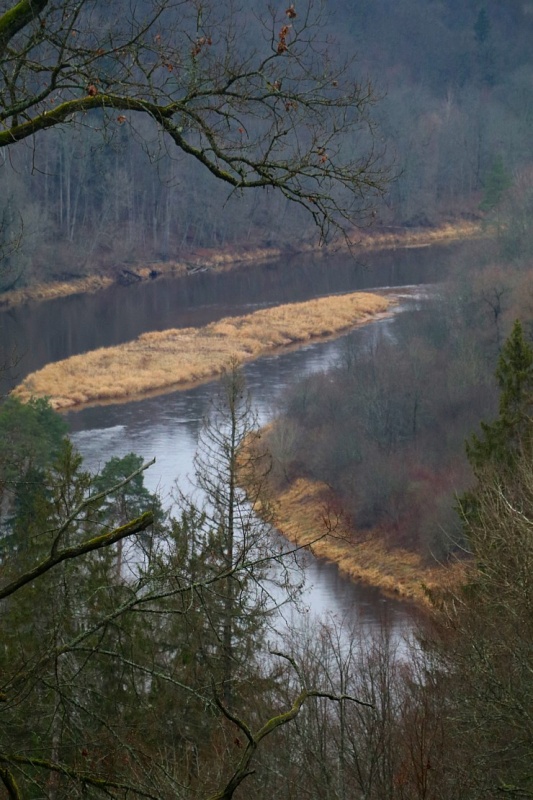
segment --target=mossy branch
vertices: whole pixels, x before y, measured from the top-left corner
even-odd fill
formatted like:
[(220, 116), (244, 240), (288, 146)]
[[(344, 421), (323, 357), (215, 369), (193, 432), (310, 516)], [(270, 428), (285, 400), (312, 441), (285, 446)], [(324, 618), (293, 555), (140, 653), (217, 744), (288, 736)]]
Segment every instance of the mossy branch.
[(113, 109), (123, 111), (133, 111), (147, 114), (160, 123), (176, 112), (178, 105), (161, 106), (141, 99), (111, 94), (100, 94), (89, 95), (63, 102), (50, 111), (46, 111), (25, 122), (0, 132), (0, 148), (13, 144), (64, 122), (74, 115), (95, 109)]
[(18, 32), (22, 30), (31, 22), (38, 17), (48, 4), (49, 0), (21, 0), (15, 6), (4, 12), (0, 18), (0, 54), (3, 52), (8, 44)]
[(59, 548), (60, 537), (72, 522), (76, 520), (85, 509), (117, 491), (139, 474), (155, 463), (153, 458), (117, 484), (103, 491), (85, 498), (61, 525), (57, 532), (49, 555), (33, 568), (0, 589), (0, 600), (4, 599), (64, 561), (75, 559), (90, 552), (108, 547), (123, 539), (145, 530), (154, 523), (154, 516), (152, 511), (148, 511), (136, 518), (121, 526), (69, 547)]
[(88, 496), (76, 507), (55, 532), (55, 537), (51, 549), (51, 554), (54, 555), (57, 551), (61, 537), (68, 529), (73, 522), (78, 519), (84, 510), (89, 507), (94, 507), (101, 501), (114, 494), (127, 485), (136, 477), (146, 470), (155, 463), (155, 458), (147, 462), (143, 463), (140, 467), (114, 485), (97, 493)]
[[(291, 708), (286, 711), (271, 718), (253, 735), (247, 725), (224, 706), (220, 698), (216, 698), (217, 705), (226, 717), (229, 720), (245, 733), (248, 742), (241, 759), (233, 774), (225, 786), (215, 794), (210, 796), (208, 800), (231, 800), (236, 790), (245, 779), (255, 771), (249, 767), (254, 755), (261, 741), (276, 730), (295, 719), (305, 702), (310, 698), (324, 698), (337, 702), (350, 701), (366, 707), (373, 708), (372, 704), (346, 694), (339, 695), (314, 689), (308, 689), (304, 687), (295, 699)], [(287, 660), (295, 669), (300, 680), (302, 675), (295, 661), (291, 657), (279, 652), (272, 652), (272, 655), (277, 655)]]
[(20, 792), (14, 778), (9, 770), (0, 768), (0, 778), (4, 785), (6, 789), (8, 794), (9, 800), (22, 800)]
[(0, 601), (13, 594), (25, 585), (33, 581), (64, 561), (77, 558), (83, 555), (109, 546), (123, 539), (146, 530), (154, 521), (153, 512), (149, 511), (124, 525), (102, 534), (91, 538), (77, 545), (61, 549), (57, 552), (49, 555), (32, 569), (20, 576), (0, 590)]
[[(0, 753), (0, 761), (13, 765), (28, 766), (62, 775), (78, 782), (86, 786), (90, 786), (101, 791), (109, 796), (109, 789), (115, 789), (130, 794), (150, 800), (160, 800), (160, 794), (156, 794), (129, 783), (96, 777), (94, 774), (46, 759), (22, 756), (15, 754), (8, 754)], [(21, 800), (21, 796), (14, 780), (8, 770), (0, 769), (0, 776), (9, 792), (9, 800)], [(12, 791), (6, 782), (5, 775), (9, 776), (8, 780), (14, 788)]]

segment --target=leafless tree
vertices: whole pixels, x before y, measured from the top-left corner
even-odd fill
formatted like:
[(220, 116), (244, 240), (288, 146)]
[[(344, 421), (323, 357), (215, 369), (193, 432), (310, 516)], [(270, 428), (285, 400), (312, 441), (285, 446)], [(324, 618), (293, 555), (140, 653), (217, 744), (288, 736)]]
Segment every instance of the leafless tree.
[[(233, 191), (261, 187), (278, 191), (310, 212), (324, 237), (340, 229), (347, 233), (353, 220), (361, 220), (371, 209), (372, 199), (383, 191), (387, 176), (376, 142), (370, 112), (376, 97), (371, 82), (356, 80), (352, 63), (337, 63), (334, 43), (328, 39), (327, 19), (322, 3), (313, 0), (256, 13), (253, 6), (197, 0), (123, 0), (106, 8), (95, 0), (22, 0), (5, 4), (0, 20), (0, 147), (8, 147), (24, 140), (32, 140), (47, 129), (75, 121), (98, 127), (109, 137), (117, 126), (128, 125), (135, 129), (137, 116), (148, 117), (164, 135), (163, 140), (199, 162)], [(145, 126), (143, 136), (155, 160), (162, 142), (147, 142)]]

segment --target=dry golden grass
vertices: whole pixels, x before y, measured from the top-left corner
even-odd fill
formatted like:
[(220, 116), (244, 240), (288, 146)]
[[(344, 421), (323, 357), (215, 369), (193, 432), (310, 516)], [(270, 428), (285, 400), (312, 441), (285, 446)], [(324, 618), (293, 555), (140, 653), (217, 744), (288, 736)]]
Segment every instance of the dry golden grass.
[(109, 277), (95, 275), (68, 281), (57, 281), (8, 292), (0, 295), (0, 308), (5, 309), (14, 307), (30, 301), (39, 301), (56, 299), (78, 294), (92, 293), (110, 287), (115, 282)]
[[(189, 261), (171, 261), (133, 265), (132, 272), (142, 281), (152, 280), (154, 270), (159, 276), (178, 277), (186, 275), (190, 269), (207, 267), (217, 271), (231, 268), (246, 262), (259, 262), (279, 258), (284, 254), (280, 248), (258, 248), (250, 250), (221, 252), (221, 251), (200, 250), (192, 254)], [(68, 281), (55, 281), (29, 286), (22, 289), (8, 291), (0, 294), (0, 310), (9, 309), (30, 302), (37, 302), (51, 300), (79, 294), (93, 293), (101, 289), (105, 289), (117, 283), (116, 276), (96, 274)]]
[[(392, 248), (424, 247), (441, 242), (476, 238), (492, 234), (478, 223), (460, 221), (456, 223), (447, 223), (433, 229), (408, 229), (399, 227), (396, 231), (381, 233), (376, 228), (365, 231), (356, 230), (353, 234), (354, 250), (363, 249), (368, 251)], [(189, 261), (173, 261), (134, 265), (133, 270), (137, 276), (143, 280), (150, 280), (154, 269), (159, 275), (178, 276), (186, 274), (191, 267), (206, 267), (213, 270), (226, 270), (244, 263), (267, 261), (283, 256), (284, 248), (264, 247), (249, 248), (229, 247), (215, 250), (200, 249), (190, 254)], [(115, 278), (104, 275), (94, 275), (89, 277), (66, 281), (40, 284), (23, 289), (6, 292), (0, 295), (0, 309), (6, 309), (31, 301), (41, 301), (59, 298), (81, 293), (91, 293), (108, 287), (116, 282)], [(318, 252), (327, 257), (329, 249), (308, 244), (300, 247), (299, 252)]]
[(396, 232), (388, 231), (384, 233), (377, 233), (373, 231), (361, 237), (360, 246), (365, 249), (370, 250), (385, 249), (398, 247), (403, 248), (427, 247), (435, 244), (463, 240), (479, 238), (488, 234), (480, 223), (461, 221), (454, 223), (449, 223), (430, 229), (416, 229), (410, 230), (400, 227)]
[(39, 371), (31, 374), (14, 390), (14, 394), (25, 401), (34, 396), (48, 396), (56, 409), (106, 402), (126, 401), (150, 393), (167, 391), (211, 379), (220, 373), (232, 357), (241, 362), (255, 359), (274, 350), (298, 346), (313, 340), (338, 334), (387, 311), (394, 298), (367, 293), (354, 293), (264, 309), (248, 315), (226, 318), (202, 328), (173, 329), (162, 332), (146, 333), (134, 341), (115, 347), (103, 348), (47, 365)]
[(433, 591), (456, 584), (461, 581), (465, 565), (427, 567), (419, 554), (404, 549), (387, 547), (378, 531), (372, 532), (362, 541), (354, 541), (354, 535), (340, 522), (329, 534), (325, 519), (327, 490), (324, 485), (304, 479), (298, 479), (291, 486), (276, 497), (276, 526), (285, 537), (299, 545), (309, 545), (315, 556), (337, 564), (342, 574), (355, 581), (359, 581), (379, 588), (387, 594), (411, 600), (422, 606), (430, 604), (426, 588)]

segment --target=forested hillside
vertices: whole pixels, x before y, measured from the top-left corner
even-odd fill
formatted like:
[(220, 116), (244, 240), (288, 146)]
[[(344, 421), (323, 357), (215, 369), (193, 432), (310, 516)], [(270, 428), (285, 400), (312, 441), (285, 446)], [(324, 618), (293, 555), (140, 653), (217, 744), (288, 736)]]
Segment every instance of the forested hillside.
[[(533, 452), (533, 136), (533, 0), (340, 0), (306, 5), (168, 0), (60, 0), (0, 0), (0, 290), (158, 259), (200, 258), (207, 248), (298, 246), (370, 222), (388, 228), (429, 226), (457, 217), (480, 219), (488, 234), (465, 244), (448, 279), (432, 287), (416, 308), (386, 321), (365, 348), (344, 347), (334, 368), (289, 386), (280, 416), (268, 432), (261, 431), (238, 363), (231, 360), (202, 422), (195, 410), (190, 430), (200, 434), (189, 493), (176, 488), (170, 509), (143, 482), (148, 463), (134, 453), (99, 452), (98, 474), (89, 473), (67, 434), (67, 425), (44, 398), (0, 398), (0, 799), (5, 800), (271, 800), (492, 800), (533, 798), (533, 485), (531, 467)], [(461, 582), (424, 593), (431, 611), (411, 623), (405, 641), (393, 625), (351, 625), (352, 608), (322, 621), (299, 611), (305, 570), (299, 549), (275, 534), (275, 491), (302, 477), (328, 488), (332, 514), (313, 526), (313, 543), (340, 539), (336, 519), (348, 520), (351, 534), (342, 541), (357, 556), (360, 540), (377, 541), (391, 553), (403, 547), (441, 565), (461, 562)], [(145, 349), (140, 360), (153, 368), (152, 354)]]
[(277, 449), (279, 486), (286, 486), (300, 477), (328, 485), (359, 540), (374, 530), (393, 547), (405, 546), (423, 554), (430, 564), (463, 548), (455, 497), (472, 479), (463, 443), (482, 418), (490, 417), (496, 409), (497, 387), (494, 376), (501, 347), (516, 318), (522, 320), (527, 338), (531, 338), (532, 301), (531, 286), (533, 173), (530, 148), (532, 65), (529, 43), (533, 21), (533, 7), (527, 3), (379, 3), (338, 6), (346, 24), (343, 41), (350, 35), (356, 41), (361, 67), (375, 72), (378, 85), (386, 90), (375, 110), (382, 138), (401, 171), (391, 185), (379, 219), (394, 225), (431, 225), (451, 214), (477, 215), (492, 233), (492, 241), (474, 243), (457, 258), (454, 271), (417, 310), (397, 319), (392, 329), (361, 350), (347, 348), (335, 369), (293, 385), (285, 396), (282, 416), (272, 437), (272, 448)]
[[(271, 567), (276, 564), (276, 591), (283, 597), (298, 597), (300, 572), (293, 570), (295, 553), (283, 555), (269, 528), (269, 504), (264, 492), (270, 465), (238, 370), (232, 373), (202, 429), (194, 479), (210, 501), (200, 507), (181, 494), (178, 515), (170, 517), (143, 484), (143, 461), (133, 454), (108, 460), (97, 477), (89, 475), (64, 434), (64, 424), (42, 400), (24, 406), (12, 398), (0, 407), (2, 505), (4, 509), (2, 559), (2, 728), (0, 777), (6, 798), (147, 798), (151, 800), (257, 798), (302, 796), (380, 800), (475, 800), (530, 796), (533, 733), (531, 723), (531, 476), (533, 352), (517, 322), (498, 361), (499, 404), (494, 416), (470, 442), (469, 457), (476, 478), (461, 499), (461, 541), (469, 552), (464, 585), (435, 596), (432, 624), (419, 628), (417, 642), (400, 642), (385, 624), (379, 633), (333, 618), (296, 629), (275, 626), (276, 603)], [(240, 485), (244, 472), (248, 493), (265, 521), (256, 518)]]
[[(324, 6), (313, 6), (321, 21), (320, 43), (341, 58), (356, 58), (352, 74), (371, 101), (364, 112), (376, 123), (373, 151), (397, 176), (376, 208), (374, 221), (395, 226), (436, 224), (444, 218), (489, 212), (505, 198), (514, 216), (517, 203), (523, 210), (531, 201), (533, 83), (530, 44), (533, 34), (533, 5), (528, 2), (472, 2), (409, 0), (352, 3), (332, 0)], [(3, 253), (11, 269), (3, 271), (1, 288), (85, 274), (101, 267), (145, 260), (176, 259), (198, 249), (241, 246), (297, 245), (315, 238), (312, 219), (282, 194), (254, 188), (243, 194), (217, 180), (204, 165), (161, 140), (150, 116), (138, 120), (120, 111), (111, 115), (85, 114), (82, 125), (67, 123), (50, 129), (3, 155), (0, 212)], [(239, 46), (254, 49), (259, 34), (251, 8), (239, 18)], [(173, 81), (191, 57), (190, 36), (183, 39), (180, 65), (167, 64), (168, 79)], [(98, 64), (92, 86), (102, 92), (107, 79)], [(362, 146), (355, 134), (345, 137), (343, 148), (356, 150)], [(201, 68), (211, 47), (206, 44), (198, 59)], [(529, 229), (528, 215), (523, 211), (517, 224)], [(51, 110), (60, 100), (52, 94), (46, 101)], [(244, 129), (238, 144), (247, 144)], [(198, 20), (189, 20), (193, 33)]]
[(287, 389), (281, 403), (279, 417), (269, 435), (275, 465), (274, 476), (280, 491), (284, 492), (300, 478), (328, 488), (330, 504), (341, 511), (353, 539), (353, 557), (357, 564), (357, 543), (375, 538), (393, 551), (403, 548), (421, 555), (427, 565), (454, 562), (467, 549), (461, 528), (457, 495), (472, 483), (473, 477), (464, 445), (483, 419), (490, 419), (496, 414), (498, 391), (496, 372), (506, 339), (517, 319), (521, 321), (527, 342), (533, 335), (533, 296), (531, 284), (531, 255), (525, 254), (509, 227), (499, 238), (471, 243), (454, 257), (454, 270), (411, 310), (399, 314), (388, 329), (378, 329), (362, 347), (346, 337), (336, 363), (329, 369), (296, 381)]

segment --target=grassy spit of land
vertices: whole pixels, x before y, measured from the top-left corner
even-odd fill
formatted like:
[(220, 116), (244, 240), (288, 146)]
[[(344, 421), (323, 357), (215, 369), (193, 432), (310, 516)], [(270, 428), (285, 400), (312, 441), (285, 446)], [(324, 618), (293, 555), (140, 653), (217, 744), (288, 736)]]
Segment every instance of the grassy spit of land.
[(154, 393), (169, 391), (212, 379), (221, 373), (232, 357), (239, 362), (254, 360), (269, 352), (303, 345), (313, 340), (332, 337), (385, 313), (394, 301), (394, 297), (361, 292), (266, 308), (244, 316), (229, 317), (200, 328), (171, 329), (166, 331), (145, 333), (134, 341), (113, 347), (99, 349), (50, 364), (31, 374), (13, 391), (23, 402), (33, 397), (49, 397), (52, 405), (58, 410), (107, 402), (123, 402)]
[(342, 574), (354, 581), (362, 582), (382, 590), (385, 594), (413, 601), (422, 607), (430, 604), (429, 595), (432, 591), (460, 583), (464, 578), (465, 564), (457, 561), (452, 564), (428, 566), (420, 555), (412, 551), (390, 546), (379, 531), (370, 531), (358, 534), (349, 528), (342, 517), (337, 517), (332, 507), (329, 488), (322, 484), (300, 478), (276, 495), (275, 525), (286, 538), (300, 546), (308, 546), (314, 555), (336, 564)]
[[(119, 282), (132, 283), (149, 280), (162, 276), (179, 277), (202, 269), (225, 270), (247, 262), (254, 263), (276, 259), (287, 254), (283, 248), (250, 247), (242, 248), (233, 246), (216, 250), (198, 249), (179, 260), (131, 265), (116, 265), (112, 268), (99, 273), (65, 281), (52, 281), (6, 292), (0, 295), (0, 309), (7, 309), (29, 302), (37, 302), (65, 297), (76, 294), (91, 293), (107, 288)], [(478, 238), (488, 233), (478, 222), (460, 221), (441, 225), (432, 229), (376, 228), (357, 232), (353, 237), (355, 251), (371, 251), (384, 249), (425, 247), (434, 244)], [(330, 252), (329, 248), (307, 245), (290, 252), (315, 252), (327, 256)]]

